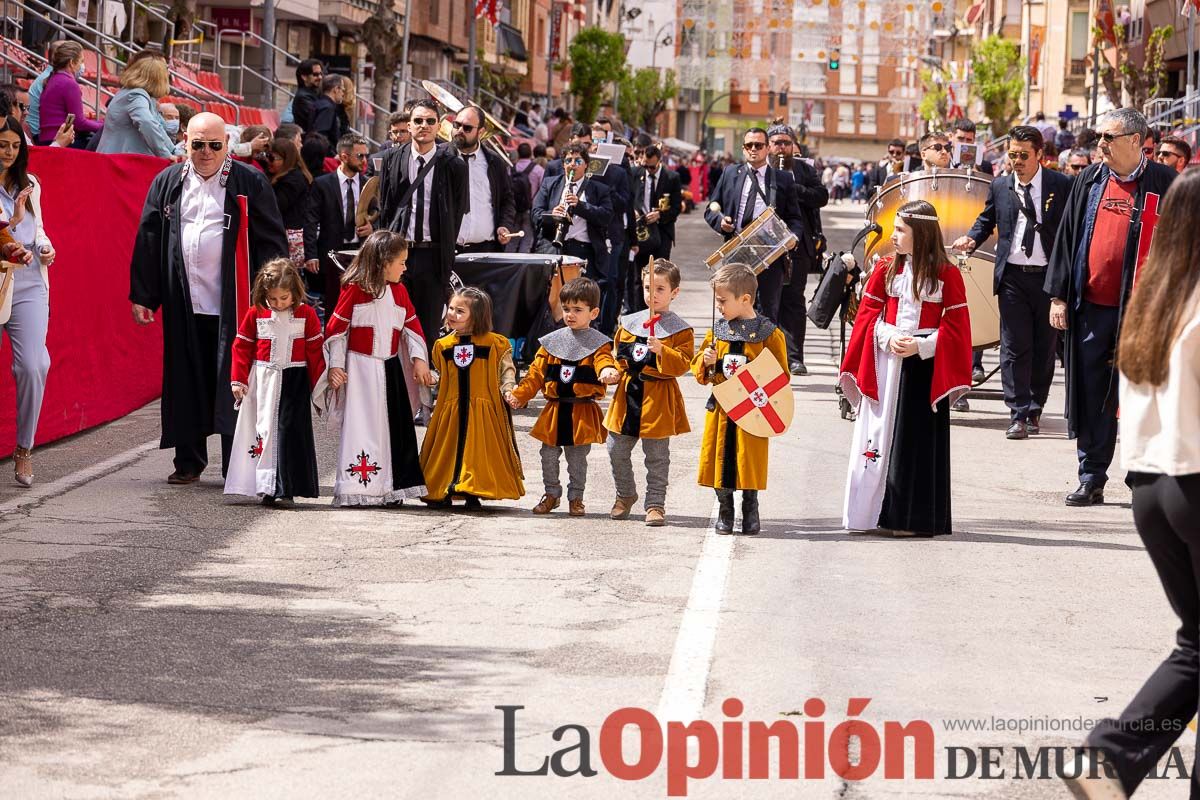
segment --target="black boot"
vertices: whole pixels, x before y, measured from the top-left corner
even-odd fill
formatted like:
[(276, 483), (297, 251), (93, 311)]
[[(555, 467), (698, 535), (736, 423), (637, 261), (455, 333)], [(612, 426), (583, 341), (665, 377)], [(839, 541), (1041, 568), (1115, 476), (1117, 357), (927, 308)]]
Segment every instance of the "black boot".
[(742, 528), (741, 533), (745, 535), (755, 535), (759, 533), (761, 528), (759, 514), (757, 490), (742, 490)]
[(719, 502), (719, 508), (718, 519), (715, 527), (716, 533), (723, 535), (733, 534), (734, 516), (734, 505), (733, 490), (725, 489), (717, 489), (716, 491)]

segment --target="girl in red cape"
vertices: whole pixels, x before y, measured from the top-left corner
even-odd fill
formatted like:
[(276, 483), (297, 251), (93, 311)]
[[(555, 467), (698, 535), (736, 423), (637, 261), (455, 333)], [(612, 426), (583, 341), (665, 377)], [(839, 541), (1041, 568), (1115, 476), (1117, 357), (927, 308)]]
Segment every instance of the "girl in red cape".
[(842, 521), (847, 530), (880, 530), (899, 535), (929, 536), (951, 534), (949, 405), (970, 389), (972, 356), (969, 317), (964, 282), (957, 268), (948, 262), (935, 208), (926, 201), (911, 201), (898, 208), (892, 241), (897, 253), (879, 260), (868, 279), (838, 380), (845, 397), (857, 408)]

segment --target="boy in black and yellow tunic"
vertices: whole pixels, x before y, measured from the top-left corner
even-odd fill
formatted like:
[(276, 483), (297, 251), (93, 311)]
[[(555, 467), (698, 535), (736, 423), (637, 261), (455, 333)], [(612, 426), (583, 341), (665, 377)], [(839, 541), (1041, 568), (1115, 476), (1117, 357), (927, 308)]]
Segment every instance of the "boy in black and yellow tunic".
[(559, 454), (565, 453), (567, 462), (569, 513), (572, 517), (585, 514), (583, 496), (586, 485), (587, 459), (591, 444), (604, 443), (606, 436), (602, 414), (597, 401), (605, 396), (607, 385), (617, 382), (619, 375), (612, 352), (612, 340), (589, 325), (599, 314), (600, 290), (595, 282), (586, 278), (576, 278), (566, 283), (559, 294), (566, 327), (540, 338), (540, 347), (526, 377), (506, 398), (513, 408), (522, 408), (541, 390), (547, 401), (530, 434), (542, 442), (541, 455), (545, 493), (533, 510), (537, 515), (549, 513), (561, 503), (562, 487), (559, 481)]
[[(742, 265), (729, 265), (718, 270), (711, 279), (720, 316), (713, 330), (707, 334), (692, 364), (693, 373), (700, 384), (719, 384), (730, 378), (737, 370), (768, 349), (781, 365), (787, 364), (786, 342), (783, 333), (768, 318), (758, 315), (753, 307), (758, 281), (752, 270)], [(737, 426), (711, 396), (707, 408), (700, 460), (698, 483), (715, 489), (720, 502), (716, 533), (732, 534), (734, 518), (733, 491), (742, 489), (743, 509), (742, 533), (752, 535), (760, 532), (758, 492), (766, 488), (767, 478), (768, 439), (750, 434)]]
[(693, 327), (669, 309), (679, 292), (680, 276), (678, 268), (670, 261), (653, 259), (643, 269), (643, 288), (647, 309), (621, 318), (615, 337), (618, 364), (622, 373), (605, 421), (609, 433), (608, 447), (617, 495), (609, 517), (626, 520), (637, 498), (631, 455), (634, 446), (641, 441), (646, 467), (645, 521), (647, 525), (660, 526), (666, 523), (665, 504), (670, 462), (670, 437), (690, 431), (682, 394), (676, 379), (689, 371), (695, 348)]

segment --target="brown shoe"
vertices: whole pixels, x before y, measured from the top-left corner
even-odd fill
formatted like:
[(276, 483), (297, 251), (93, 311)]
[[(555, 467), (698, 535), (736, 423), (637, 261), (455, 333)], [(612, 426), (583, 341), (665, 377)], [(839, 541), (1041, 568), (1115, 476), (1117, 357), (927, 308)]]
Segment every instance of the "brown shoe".
[(16, 482), (24, 488), (28, 488), (32, 486), (34, 477), (31, 457), (32, 453), (31, 449), (16, 447), (13, 454), (14, 466), (14, 475)]
[(585, 516), (585, 503), (580, 499), (575, 499), (573, 500), (569, 500), (569, 516)]
[(664, 526), (666, 523), (665, 511), (660, 508), (651, 508), (647, 510), (645, 517), (645, 524), (653, 527)]
[(561, 497), (553, 497), (549, 495), (543, 495), (538, 504), (532, 509), (532, 513), (542, 515), (548, 514), (560, 505), (561, 501)]
[(637, 494), (630, 497), (623, 497), (619, 496), (615, 499), (614, 504), (610, 513), (610, 518), (614, 520), (622, 520), (627, 519), (630, 515), (631, 509), (638, 499)]
[(171, 485), (185, 485), (197, 482), (200, 478), (200, 474), (184, 473), (177, 470), (168, 476), (167, 483)]

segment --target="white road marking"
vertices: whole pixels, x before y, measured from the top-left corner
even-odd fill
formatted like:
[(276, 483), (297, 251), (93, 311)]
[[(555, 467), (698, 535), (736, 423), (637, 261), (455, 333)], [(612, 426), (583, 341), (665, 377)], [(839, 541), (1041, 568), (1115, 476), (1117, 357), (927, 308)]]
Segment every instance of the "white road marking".
[(10, 500), (0, 504), (0, 515), (8, 514), (22, 507), (36, 504), (48, 498), (64, 493), (121, 468), (136, 460), (152, 450), (158, 449), (159, 440), (155, 439), (118, 454), (104, 461), (61, 477), (46, 484), (37, 484), (29, 490)]
[(714, 503), (711, 519), (697, 563), (687, 604), (684, 610), (658, 709), (658, 719), (664, 726), (669, 721), (688, 722), (702, 717), (705, 704), (708, 678), (712, 661), (721, 608), (730, 571), (735, 535), (717, 535), (715, 528), (718, 505)]

